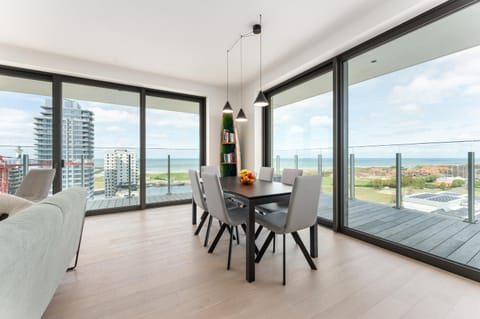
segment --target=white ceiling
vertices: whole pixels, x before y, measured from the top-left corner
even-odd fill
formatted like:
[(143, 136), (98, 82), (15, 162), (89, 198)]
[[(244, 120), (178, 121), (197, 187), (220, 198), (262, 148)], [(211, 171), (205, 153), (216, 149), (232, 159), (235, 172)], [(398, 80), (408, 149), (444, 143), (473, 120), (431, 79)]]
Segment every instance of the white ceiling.
[[(436, 4), (440, 0), (355, 0), (343, 1), (321, 0), (229, 0), (184, 0), (166, 1), (144, 0), (133, 1), (123, 0), (84, 0), (80, 1), (52, 0), (33, 1), (29, 0), (2, 0), (0, 14), (0, 43), (102, 63), (140, 71), (145, 71), (214, 86), (224, 86), (226, 77), (226, 49), (243, 33), (249, 32), (252, 24), (257, 22), (259, 13), (263, 13), (263, 64), (267, 71), (289, 60), (323, 39), (355, 25), (356, 21), (362, 21), (362, 26), (358, 26), (358, 36), (391, 19), (393, 14), (400, 15), (414, 6)], [(249, 81), (258, 78), (258, 37), (246, 39), (244, 47), (244, 80)], [(231, 55), (231, 82), (239, 83), (239, 47)], [(352, 40), (338, 37), (335, 41), (340, 48)], [(369, 21), (368, 17), (373, 11), (376, 18)]]

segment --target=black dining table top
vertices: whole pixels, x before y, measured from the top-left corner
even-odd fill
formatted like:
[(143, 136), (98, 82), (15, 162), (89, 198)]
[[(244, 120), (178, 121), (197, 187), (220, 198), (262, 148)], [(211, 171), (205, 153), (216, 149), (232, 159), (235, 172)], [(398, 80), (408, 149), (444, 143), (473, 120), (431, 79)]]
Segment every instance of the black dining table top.
[(257, 180), (252, 184), (248, 185), (241, 184), (240, 180), (238, 176), (229, 176), (227, 177), (221, 177), (220, 180), (221, 185), (224, 191), (232, 194), (251, 199), (257, 198), (268, 197), (274, 195), (289, 195), (292, 191), (292, 187), (278, 182), (269, 182)]

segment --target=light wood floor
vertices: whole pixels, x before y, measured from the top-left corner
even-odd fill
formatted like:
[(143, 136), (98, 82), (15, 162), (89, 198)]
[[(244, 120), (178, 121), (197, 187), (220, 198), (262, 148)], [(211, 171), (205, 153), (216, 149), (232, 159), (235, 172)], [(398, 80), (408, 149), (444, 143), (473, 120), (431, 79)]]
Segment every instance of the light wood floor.
[[(241, 235), (242, 245), (233, 247), (232, 270), (226, 271), (227, 236), (221, 241), (214, 254), (209, 255), (201, 244), (204, 237), (203, 230), (200, 237), (193, 236), (190, 204), (135, 212), (91, 217), (87, 218), (79, 264), (77, 270), (66, 274), (43, 318), (130, 318), (369, 318), (480, 318), (480, 284), (410, 259), (320, 227), (319, 232), (319, 256), (316, 260), (318, 271), (311, 271), (293, 240), (289, 238), (287, 244), (287, 286), (281, 286), (282, 257), (281, 246), (277, 254), (266, 253), (261, 263), (257, 265), (256, 282), (249, 285), (244, 279), (244, 237)], [(306, 231), (302, 236), (306, 243), (308, 238)]]

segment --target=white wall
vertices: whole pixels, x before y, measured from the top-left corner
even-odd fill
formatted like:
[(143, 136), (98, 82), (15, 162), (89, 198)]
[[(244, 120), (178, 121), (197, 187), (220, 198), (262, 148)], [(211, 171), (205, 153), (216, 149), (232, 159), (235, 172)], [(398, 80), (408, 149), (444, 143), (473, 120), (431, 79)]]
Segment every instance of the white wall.
[(163, 76), (153, 73), (141, 72), (104, 64), (36, 51), (0, 44), (0, 64), (4, 65), (57, 73), (125, 84), (196, 95), (207, 97), (207, 163), (215, 165), (219, 165), (220, 139), (221, 109), (225, 102), (225, 97), (226, 93), (224, 89), (203, 85), (196, 83)]

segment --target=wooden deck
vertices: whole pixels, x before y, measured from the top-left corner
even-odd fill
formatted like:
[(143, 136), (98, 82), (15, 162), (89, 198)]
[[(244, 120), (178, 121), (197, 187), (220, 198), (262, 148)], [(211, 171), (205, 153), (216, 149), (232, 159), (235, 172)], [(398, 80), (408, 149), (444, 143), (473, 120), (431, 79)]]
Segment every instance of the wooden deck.
[[(139, 205), (139, 197), (130, 197), (132, 198), (124, 197), (126, 198), (116, 197), (118, 198), (101, 199), (89, 201), (87, 203), (87, 211), (93, 210), (104, 209), (133, 206)], [(193, 198), (190, 192), (187, 193), (181, 193), (158, 195), (147, 196), (146, 203), (169, 202), (173, 202), (186, 200)]]
[[(480, 224), (473, 224), (466, 222), (461, 219), (444, 215), (440, 213), (426, 213), (408, 209), (396, 209), (386, 205), (357, 200), (350, 200), (347, 221), (347, 226), (354, 229), (388, 240), (464, 264), (480, 269)], [(318, 216), (331, 218), (331, 209), (332, 197), (327, 194), (322, 194)]]

